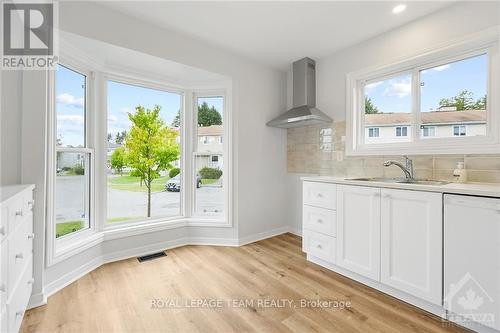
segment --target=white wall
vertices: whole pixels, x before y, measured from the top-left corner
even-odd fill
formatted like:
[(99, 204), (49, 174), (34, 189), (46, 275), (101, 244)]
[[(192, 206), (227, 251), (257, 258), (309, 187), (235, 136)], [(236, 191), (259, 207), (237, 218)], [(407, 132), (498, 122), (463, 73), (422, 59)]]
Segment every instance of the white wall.
[(20, 153), (21, 147), (22, 100), (21, 99), (22, 77), (22, 71), (2, 71), (0, 84), (1, 88), (0, 123), (0, 133), (2, 134), (0, 138), (0, 185), (10, 185), (20, 183), (21, 179), (21, 157)]
[(443, 9), (433, 14), (412, 22), (399, 28), (324, 58), (317, 61), (316, 73), (317, 77), (317, 104), (320, 109), (333, 117), (334, 121), (345, 120), (346, 101), (345, 100), (346, 74), (369, 67), (393, 62), (406, 56), (410, 56), (422, 50), (445, 43), (451, 40), (489, 28), (500, 24), (500, 2), (463, 2)]
[[(461, 2), (396, 29), (321, 59), (317, 59), (316, 73), (317, 83), (317, 107), (337, 121), (345, 121), (346, 101), (346, 75), (351, 72), (374, 66), (390, 63), (405, 57), (413, 55), (421, 50), (427, 49), (447, 42), (500, 24), (500, 2)], [(301, 226), (301, 211), (297, 214), (291, 213), (289, 219), (293, 225)], [(289, 187), (301, 190), (297, 185), (299, 175), (291, 174), (289, 178)], [(293, 202), (300, 194), (297, 193), (289, 193), (289, 200)], [(291, 101), (290, 95), (291, 91), (289, 78), (287, 101)]]

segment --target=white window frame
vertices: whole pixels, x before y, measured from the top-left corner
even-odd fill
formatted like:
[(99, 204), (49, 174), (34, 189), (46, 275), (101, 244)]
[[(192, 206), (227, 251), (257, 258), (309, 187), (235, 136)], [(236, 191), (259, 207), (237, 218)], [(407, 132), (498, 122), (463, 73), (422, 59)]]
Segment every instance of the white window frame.
[[(396, 137), (408, 137), (408, 126), (396, 126)], [(398, 136), (397, 134), (398, 132), (398, 128), (400, 131), (401, 135)], [(403, 136), (404, 129), (406, 130), (406, 134), (404, 135)]]
[[(47, 205), (47, 219), (46, 266), (50, 267), (106, 240), (116, 239), (163, 230), (192, 226), (213, 227), (233, 227), (232, 150), (232, 83), (229, 79), (212, 85), (194, 86), (179, 86), (167, 84), (153, 74), (149, 76), (145, 73), (138, 74), (126, 68), (109, 67), (69, 47), (60, 51), (60, 60), (62, 64), (87, 76), (86, 117), (86, 137), (91, 149), (90, 227), (57, 239), (55, 237), (55, 209), (56, 131), (57, 127), (55, 109), (55, 71), (49, 72), (48, 84), (48, 155), (47, 180), (48, 184)], [(223, 179), (224, 183), (224, 214), (195, 216), (192, 213), (194, 191), (184, 191), (181, 201), (182, 216), (153, 219), (120, 223), (115, 226), (107, 226), (107, 178), (106, 171), (107, 135), (107, 112), (98, 112), (98, 110), (107, 110), (107, 79), (130, 84), (183, 94), (183, 107), (184, 111), (181, 115), (181, 159), (180, 163), (184, 168), (181, 184), (186, 188), (193, 188), (192, 165), (192, 147), (198, 143), (193, 116), (196, 96), (222, 96), (224, 100), (224, 134), (227, 138), (223, 153), (224, 159)]]
[[(421, 128), (421, 134), (422, 138), (430, 138), (435, 137), (437, 128), (437, 126), (433, 125), (423, 125), (423, 128)], [(424, 133), (425, 133), (425, 129), (429, 130), (428, 131), (429, 134), (431, 129), (432, 129), (433, 135), (429, 135), (425, 136)]]
[[(191, 186), (191, 215), (198, 221), (191, 224), (203, 226), (207, 223), (213, 223), (221, 225), (227, 225), (224, 221), (231, 215), (231, 206), (230, 202), (231, 192), (231, 166), (226, 162), (231, 160), (228, 157), (230, 153), (230, 144), (222, 143), (223, 147), (222, 156), (224, 162), (222, 170), (222, 179), (224, 195), (224, 207), (222, 213), (205, 213), (201, 214), (195, 210), (196, 206), (196, 186)], [(226, 125), (231, 123), (230, 113), (227, 109), (228, 103), (227, 98), (227, 94), (225, 90), (198, 90), (193, 93), (193, 98), (192, 105), (193, 109), (192, 114), (193, 115), (191, 124), (194, 129), (192, 135), (197, 137), (198, 120), (197, 122), (198, 108), (197, 102), (198, 98), (208, 98), (221, 97), (223, 100), (223, 112), (222, 117), (223, 135), (227, 138), (224, 142), (230, 142), (231, 137), (230, 126)], [(192, 162), (191, 166), (192, 170), (191, 175), (192, 180), (196, 179), (196, 169), (195, 165), (196, 161), (195, 156), (201, 153), (196, 150), (200, 140), (192, 139), (197, 144), (192, 146), (191, 157), (192, 155)], [(210, 152), (214, 154), (219, 152)]]
[[(500, 104), (499, 100), (500, 82), (499, 29), (496, 27), (437, 47), (419, 52), (415, 55), (392, 63), (366, 69), (348, 74), (346, 78), (346, 102), (347, 106), (346, 119), (346, 155), (410, 154), (459, 154), (482, 153), (500, 153)], [(485, 136), (438, 138), (432, 137), (420, 138), (420, 130), (411, 130), (408, 136), (413, 140), (409, 142), (379, 143), (364, 143), (364, 113), (359, 110), (364, 110), (364, 85), (368, 82), (396, 76), (407, 73), (412, 73), (412, 128), (420, 128), (420, 100), (419, 74), (422, 70), (487, 53), (489, 61), (487, 99), (487, 128)]]
[[(468, 131), (467, 130), (467, 125), (464, 125), (459, 124), (455, 125), (452, 125), (452, 134), (454, 137), (458, 137), (467, 136)], [(455, 135), (455, 128), (458, 127), (458, 135)], [(462, 131), (461, 132), (462, 127), (464, 130), (464, 135), (461, 135)]]
[[(95, 153), (96, 135), (94, 123), (96, 119), (95, 112), (95, 72), (88, 66), (76, 59), (64, 54), (60, 54), (60, 61), (61, 65), (78, 73), (86, 76), (85, 105), (85, 147), (81, 148), (61, 147), (56, 147), (57, 135), (56, 90), (56, 81), (57, 71), (50, 71), (48, 78), (48, 104), (49, 108), (48, 117), (48, 135), (47, 190), (47, 197), (48, 201), (47, 212), (47, 265), (51, 265), (65, 259), (83, 244), (93, 244), (101, 238), (96, 236), (96, 216)], [(79, 230), (58, 238), (56, 238), (56, 226), (55, 211), (57, 152), (68, 152), (89, 154), (89, 163), (87, 172), (90, 172), (89, 181), (89, 227), (85, 229)]]
[[(379, 138), (380, 136), (380, 128), (378, 127), (368, 127), (368, 137), (371, 138)], [(370, 135), (370, 132), (374, 134), (373, 135)], [(375, 135), (376, 132), (377, 135)]]

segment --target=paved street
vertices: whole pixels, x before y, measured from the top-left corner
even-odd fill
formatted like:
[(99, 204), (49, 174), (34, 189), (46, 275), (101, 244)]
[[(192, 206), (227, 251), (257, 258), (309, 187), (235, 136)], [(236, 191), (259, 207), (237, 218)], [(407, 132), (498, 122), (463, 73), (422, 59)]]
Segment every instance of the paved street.
[[(56, 221), (62, 222), (80, 219), (84, 212), (84, 194), (85, 189), (84, 176), (57, 176), (56, 201)], [(108, 219), (135, 218), (145, 217), (147, 209), (147, 193), (119, 190), (108, 188)], [(167, 216), (179, 215), (180, 205), (180, 192), (163, 192), (152, 193), (152, 215), (160, 217)], [(222, 187), (203, 186), (196, 190), (196, 206), (198, 211), (214, 212), (216, 210), (220, 212), (223, 207), (224, 196)]]

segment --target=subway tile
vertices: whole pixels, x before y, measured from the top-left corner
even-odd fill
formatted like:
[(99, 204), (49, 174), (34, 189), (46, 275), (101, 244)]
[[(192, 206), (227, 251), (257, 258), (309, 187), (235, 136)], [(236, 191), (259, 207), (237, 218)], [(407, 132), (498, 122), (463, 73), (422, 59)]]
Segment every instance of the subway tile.
[(465, 161), (465, 165), (466, 169), (475, 170), (487, 170), (500, 171), (500, 157), (466, 157)]
[(500, 171), (486, 171), (468, 170), (467, 174), (468, 176), (468, 182), (472, 182), (491, 183), (500, 183)]
[(447, 157), (435, 157), (434, 160), (434, 168), (437, 169), (452, 169), (452, 170), (456, 168), (458, 162), (464, 162), (464, 157), (463, 155), (461, 156), (457, 156), (451, 157), (445, 156)]

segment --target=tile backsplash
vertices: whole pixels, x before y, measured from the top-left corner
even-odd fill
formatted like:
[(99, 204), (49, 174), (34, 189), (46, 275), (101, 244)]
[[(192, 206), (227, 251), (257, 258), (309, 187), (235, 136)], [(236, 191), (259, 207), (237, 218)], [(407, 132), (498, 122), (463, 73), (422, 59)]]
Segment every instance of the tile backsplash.
[[(345, 156), (345, 143), (342, 139), (345, 135), (345, 122), (335, 122), (330, 125), (316, 125), (287, 129), (287, 167), (289, 173), (306, 173), (344, 177), (399, 177), (404, 175), (398, 167), (384, 167), (382, 162), (389, 159), (402, 160), (401, 155), (387, 156), (359, 156), (351, 157)], [(500, 154), (478, 155), (423, 155), (409, 156), (414, 162), (415, 177), (420, 178), (452, 181), (453, 177), (453, 172), (458, 162), (464, 162), (467, 170), (469, 182), (477, 182), (500, 183)], [(332, 139), (330, 145), (332, 149), (322, 150), (320, 140), (320, 130), (331, 128)]]

